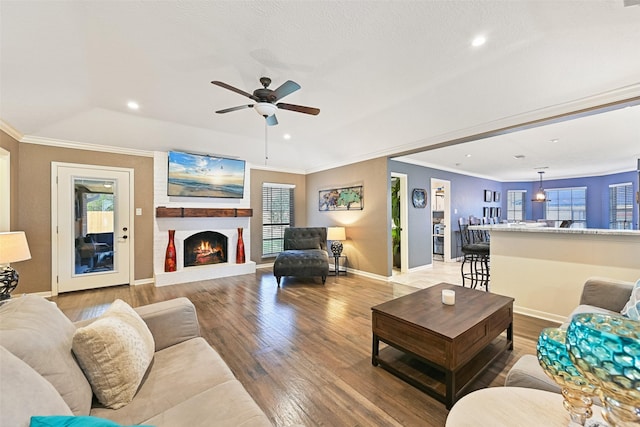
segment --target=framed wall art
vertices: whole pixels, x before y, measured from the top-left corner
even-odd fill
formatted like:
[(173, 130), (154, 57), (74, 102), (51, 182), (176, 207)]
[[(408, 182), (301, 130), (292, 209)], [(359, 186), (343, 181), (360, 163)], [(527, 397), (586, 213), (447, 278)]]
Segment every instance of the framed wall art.
[(354, 186), (352, 187), (338, 188), (319, 191), (319, 211), (331, 211), (354, 210), (363, 210), (363, 186)]
[(427, 204), (427, 193), (425, 189), (413, 189), (412, 194), (412, 202), (414, 207), (417, 208), (425, 208)]
[(492, 202), (493, 196), (493, 192), (490, 190), (484, 190), (484, 201), (487, 202)]
[(501, 194), (500, 192), (496, 191), (494, 191), (493, 194), (493, 202), (500, 202)]

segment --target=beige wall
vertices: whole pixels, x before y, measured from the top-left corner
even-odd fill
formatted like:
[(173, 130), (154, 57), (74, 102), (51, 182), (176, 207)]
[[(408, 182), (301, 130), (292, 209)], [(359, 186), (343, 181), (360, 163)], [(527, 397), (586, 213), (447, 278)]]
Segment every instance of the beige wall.
[[(388, 222), (390, 215), (390, 183), (386, 158), (379, 158), (306, 175), (307, 201), (307, 225), (312, 226), (345, 226), (347, 241), (343, 242), (344, 246), (343, 254), (348, 257), (348, 267), (386, 277), (391, 275), (390, 254), (390, 230)], [(363, 185), (363, 210), (328, 212), (318, 210), (318, 192), (322, 190), (352, 186)]]
[(256, 169), (250, 169), (250, 180), (251, 206), (253, 210), (253, 216), (251, 219), (251, 246), (250, 250), (251, 256), (251, 260), (258, 264), (272, 262), (274, 258), (262, 258), (262, 185), (266, 182), (271, 183), (288, 184), (292, 184), (296, 186), (294, 190), (294, 216), (295, 226), (306, 226), (306, 196), (305, 175), (278, 172)]
[[(380, 158), (306, 175), (251, 169), (251, 206), (253, 210), (251, 221), (251, 260), (259, 264), (273, 261), (262, 257), (262, 183), (267, 182), (295, 185), (295, 226), (345, 226), (347, 237), (344, 252), (348, 257), (351, 268), (387, 277), (391, 274), (389, 250), (391, 236), (388, 231), (389, 183), (386, 158)], [(135, 170), (135, 207), (143, 210), (143, 216), (135, 216), (135, 280), (153, 278), (153, 158), (64, 148), (18, 142), (0, 130), (0, 146), (11, 153), (11, 230), (24, 230), (27, 234), (33, 259), (15, 265), (21, 273), (19, 293), (49, 292), (51, 288), (51, 197), (50, 193), (51, 161), (131, 168)], [(318, 190), (343, 187), (353, 185), (364, 185), (364, 209), (358, 211), (318, 212)]]
[[(24, 143), (19, 143), (17, 149), (17, 155), (19, 163), (16, 194), (17, 204), (16, 223), (12, 214), (12, 228), (26, 231), (32, 256), (31, 260), (16, 264), (16, 268), (20, 273), (20, 284), (16, 292), (21, 293), (47, 292), (51, 291), (51, 166), (52, 161), (115, 167), (133, 168), (135, 176), (134, 185), (135, 196), (134, 201), (135, 207), (143, 210), (143, 216), (135, 216), (135, 269), (134, 276), (136, 280), (153, 278), (153, 158), (64, 148)], [(13, 161), (15, 147), (11, 151)]]

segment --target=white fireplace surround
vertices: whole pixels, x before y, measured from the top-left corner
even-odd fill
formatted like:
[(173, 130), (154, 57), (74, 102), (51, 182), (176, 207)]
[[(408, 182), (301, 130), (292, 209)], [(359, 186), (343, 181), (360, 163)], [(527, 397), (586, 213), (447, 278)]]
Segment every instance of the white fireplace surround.
[[(250, 261), (250, 217), (218, 217), (160, 218), (156, 217), (154, 223), (154, 273), (156, 286), (161, 286), (254, 273), (256, 268), (255, 262)], [(233, 200), (202, 198), (171, 197), (167, 196), (167, 152), (156, 152), (154, 158), (154, 207), (163, 206), (169, 207), (234, 208), (249, 208), (250, 204), (248, 164), (245, 173), (245, 187), (244, 200)], [(184, 253), (183, 241), (188, 237), (202, 231), (215, 231), (226, 236), (228, 240), (227, 257), (228, 262), (200, 266), (184, 267), (183, 263)], [(177, 272), (164, 272), (164, 263), (168, 239), (168, 230), (175, 230), (174, 242), (176, 247), (177, 261)], [(235, 264), (239, 227), (243, 227), (243, 239), (245, 243), (245, 256), (246, 262), (242, 264)]]
[[(238, 235), (237, 227), (248, 228), (249, 218), (156, 218), (157, 228), (154, 258), (155, 282), (156, 286), (160, 286), (197, 281), (243, 274), (249, 274), (255, 272), (255, 263), (251, 261), (240, 264), (235, 264)], [(183, 244), (185, 239), (194, 234), (202, 231), (215, 231), (226, 236), (228, 240), (227, 257), (228, 262), (200, 266), (184, 267), (184, 248)], [(164, 272), (164, 263), (167, 245), (169, 240), (168, 233), (172, 229), (176, 231), (174, 239), (177, 257), (177, 272)], [(248, 245), (245, 245), (245, 258), (249, 260)], [(243, 239), (247, 237), (243, 231)]]

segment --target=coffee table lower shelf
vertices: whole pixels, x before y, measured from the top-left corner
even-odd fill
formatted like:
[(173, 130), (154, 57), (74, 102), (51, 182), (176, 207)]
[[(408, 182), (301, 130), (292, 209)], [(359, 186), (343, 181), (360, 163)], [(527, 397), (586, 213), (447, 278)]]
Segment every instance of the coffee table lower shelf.
[(378, 351), (378, 355), (373, 355), (372, 364), (383, 368), (401, 379), (445, 404), (448, 410), (458, 400), (471, 384), (478, 377), (497, 359), (506, 351), (513, 348), (511, 340), (507, 338), (507, 334), (505, 331), (468, 362), (454, 371), (450, 371), (406, 350), (386, 341), (379, 337), (374, 336), (374, 348), (376, 339), (389, 345)]

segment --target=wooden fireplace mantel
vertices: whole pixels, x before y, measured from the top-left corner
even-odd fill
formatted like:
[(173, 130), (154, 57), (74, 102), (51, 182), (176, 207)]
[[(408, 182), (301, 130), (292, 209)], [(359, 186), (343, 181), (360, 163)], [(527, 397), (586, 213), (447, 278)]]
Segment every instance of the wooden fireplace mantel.
[(253, 211), (252, 209), (223, 208), (190, 208), (178, 207), (174, 208), (164, 207), (156, 207), (156, 218), (177, 218), (200, 217), (252, 217)]

